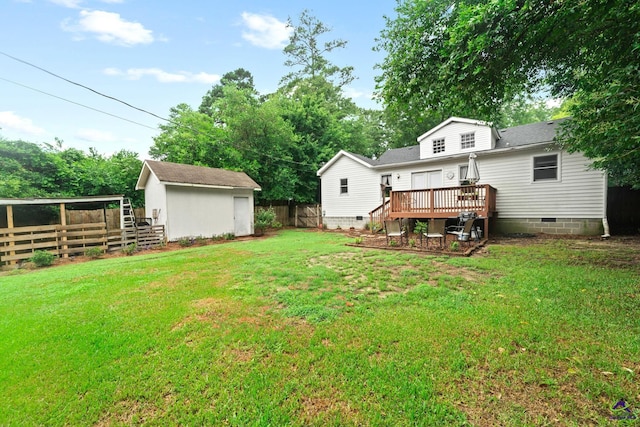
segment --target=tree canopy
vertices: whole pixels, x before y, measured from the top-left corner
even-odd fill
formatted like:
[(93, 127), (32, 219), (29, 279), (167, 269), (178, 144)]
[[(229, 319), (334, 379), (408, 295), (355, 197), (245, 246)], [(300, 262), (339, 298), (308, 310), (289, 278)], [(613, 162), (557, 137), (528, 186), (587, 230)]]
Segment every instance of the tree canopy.
[(143, 193), (134, 189), (142, 164), (135, 153), (126, 150), (122, 150), (108, 157), (101, 155), (93, 148), (88, 153), (72, 148), (62, 149), (61, 145), (44, 144), (40, 145), (19, 140), (13, 141), (0, 138), (0, 198), (50, 197), (71, 197), (118, 194), (123, 194), (130, 198), (135, 206), (141, 206), (143, 202)]
[(353, 80), (352, 67), (338, 67), (330, 62), (327, 55), (336, 49), (343, 48), (347, 42), (340, 40), (319, 41), (331, 30), (304, 10), (296, 24), (290, 19), (289, 24), (294, 29), (284, 52), (286, 65), (294, 70), (281, 81), (281, 87), (273, 94), (259, 94), (253, 84), (253, 76), (246, 69), (239, 69), (225, 74), (220, 83), (212, 87), (204, 96), (198, 111), (183, 103), (171, 109), (169, 122), (160, 126), (162, 132), (155, 138), (150, 154), (153, 158), (176, 162), (244, 171), (262, 186), (263, 190), (255, 196), (259, 202), (290, 200), (303, 203), (318, 201), (318, 179), (315, 172), (340, 150), (344, 149), (371, 156), (380, 155), (386, 145), (381, 113), (360, 108), (342, 93), (343, 86)]
[(399, 0), (396, 19), (387, 19), (387, 27), (381, 33), (377, 48), (387, 52), (378, 81), (378, 90), (392, 116), (418, 122), (443, 119), (452, 115), (474, 117), (499, 123), (504, 115), (503, 106), (523, 95), (544, 92), (553, 97), (572, 99), (568, 112), (572, 117), (558, 140), (571, 151), (581, 151), (593, 159), (596, 167), (607, 169), (618, 182), (640, 186), (640, 116), (637, 112), (640, 104), (640, 66), (638, 59), (640, 48), (640, 4), (627, 0), (585, 0), (580, 2), (535, 0), (466, 0)]

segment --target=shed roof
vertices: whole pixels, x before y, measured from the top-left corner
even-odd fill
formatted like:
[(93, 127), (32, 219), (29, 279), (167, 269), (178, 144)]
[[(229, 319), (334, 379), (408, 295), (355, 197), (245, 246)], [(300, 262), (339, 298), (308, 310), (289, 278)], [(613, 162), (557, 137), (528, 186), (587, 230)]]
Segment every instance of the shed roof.
[(261, 190), (260, 186), (244, 172), (239, 172), (222, 169), (174, 163), (169, 162), (146, 160), (144, 164), (136, 185), (136, 189), (144, 189), (148, 178), (149, 174), (153, 173), (161, 183), (172, 185), (199, 186), (203, 187), (235, 189), (240, 188), (246, 189)]

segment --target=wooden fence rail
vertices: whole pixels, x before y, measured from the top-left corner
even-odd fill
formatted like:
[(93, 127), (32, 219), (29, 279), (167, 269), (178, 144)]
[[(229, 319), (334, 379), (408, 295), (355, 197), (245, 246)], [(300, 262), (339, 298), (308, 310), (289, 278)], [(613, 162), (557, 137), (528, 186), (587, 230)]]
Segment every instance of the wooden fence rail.
[(69, 225), (48, 225), (0, 229), (0, 265), (11, 263), (11, 264), (31, 258), (36, 250), (44, 250), (60, 257), (66, 257), (84, 254), (88, 249), (97, 247), (106, 252), (119, 250), (133, 243), (145, 248), (161, 245), (165, 242), (165, 235), (164, 226), (146, 226), (133, 229), (107, 229), (105, 222), (97, 223)]

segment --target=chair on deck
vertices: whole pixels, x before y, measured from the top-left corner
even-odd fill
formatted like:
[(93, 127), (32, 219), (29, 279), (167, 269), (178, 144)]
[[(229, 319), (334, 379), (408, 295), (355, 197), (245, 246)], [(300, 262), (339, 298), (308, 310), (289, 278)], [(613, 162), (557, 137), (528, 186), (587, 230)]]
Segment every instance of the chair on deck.
[(446, 240), (446, 233), (445, 229), (446, 223), (446, 219), (437, 219), (433, 220), (429, 220), (429, 224), (426, 233), (423, 233), (423, 236), (426, 237), (426, 246), (429, 247), (429, 238), (439, 239), (440, 247), (441, 249), (443, 246), (443, 241)]
[(392, 240), (396, 237), (399, 241), (400, 245), (404, 244), (403, 243), (403, 239), (406, 239), (406, 232), (402, 228), (400, 221), (392, 220), (384, 220), (385, 231), (387, 242), (388, 246)]

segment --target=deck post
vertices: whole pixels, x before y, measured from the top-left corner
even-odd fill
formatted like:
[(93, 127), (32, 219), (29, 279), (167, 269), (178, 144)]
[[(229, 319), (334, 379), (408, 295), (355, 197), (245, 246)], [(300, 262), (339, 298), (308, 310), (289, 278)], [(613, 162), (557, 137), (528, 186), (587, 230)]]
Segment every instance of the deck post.
[[(6, 205), (7, 226), (10, 230), (14, 228), (13, 207), (12, 205)], [(11, 239), (9, 242), (9, 247), (15, 246), (15, 242)], [(15, 251), (10, 250), (8, 255), (12, 256), (15, 255)], [(8, 237), (12, 238), (15, 234), (9, 232)], [(16, 264), (16, 260), (13, 260), (8, 263), (11, 264)]]
[(63, 253), (62, 257), (64, 258), (68, 258), (69, 256), (67, 252), (68, 247), (64, 242), (68, 241), (67, 240), (66, 231), (67, 220), (66, 222), (66, 208), (65, 203), (60, 203), (60, 221), (61, 229), (64, 233), (62, 239), (63, 242), (62, 247)]

